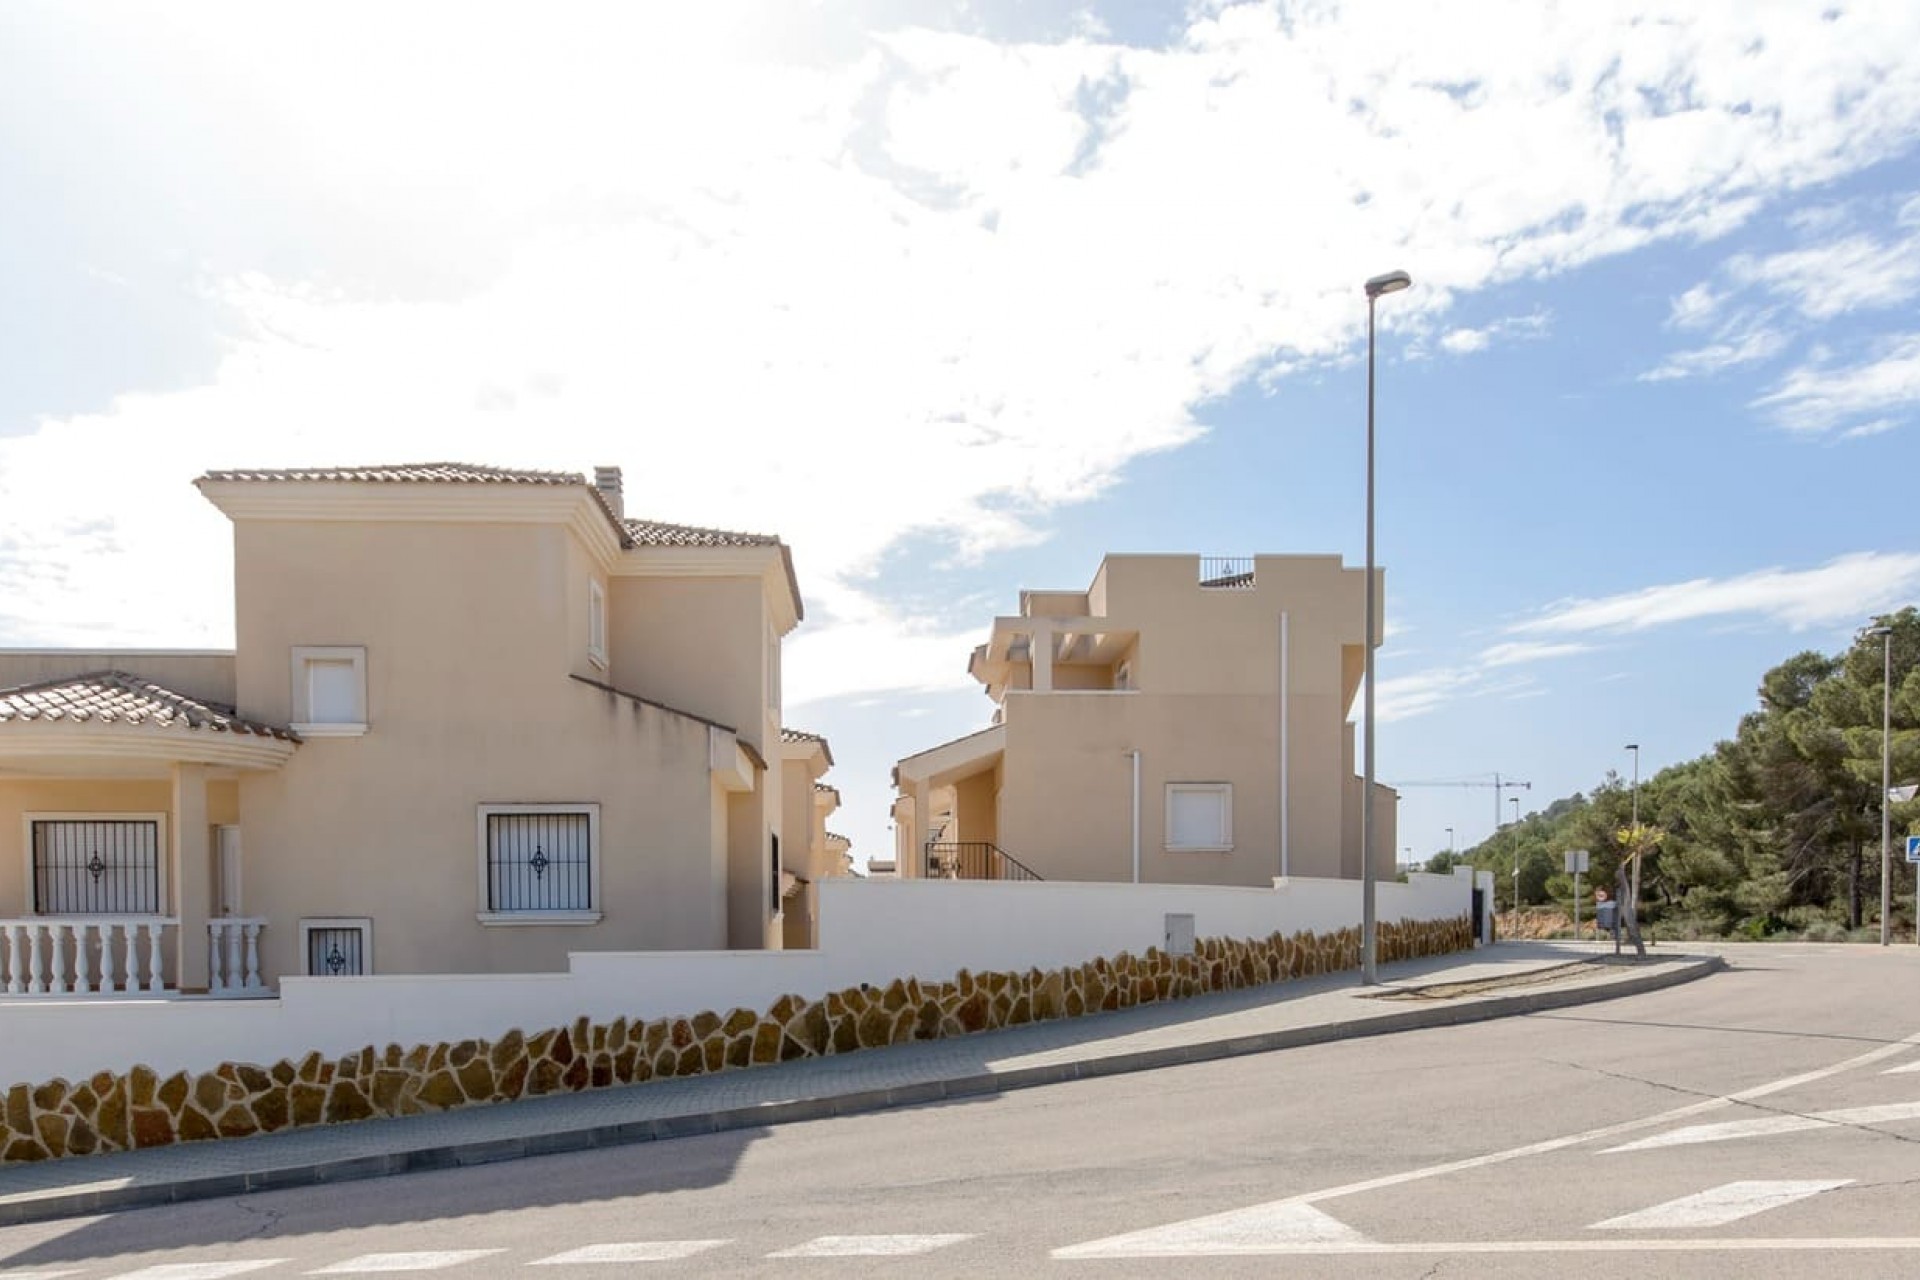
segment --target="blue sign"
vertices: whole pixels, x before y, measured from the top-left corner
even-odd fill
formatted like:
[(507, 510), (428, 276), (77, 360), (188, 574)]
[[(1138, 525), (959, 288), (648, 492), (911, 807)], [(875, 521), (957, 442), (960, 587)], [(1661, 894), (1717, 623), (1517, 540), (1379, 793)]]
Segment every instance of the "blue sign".
[(1920, 864), (1920, 836), (1908, 835), (1906, 839), (1906, 862)]

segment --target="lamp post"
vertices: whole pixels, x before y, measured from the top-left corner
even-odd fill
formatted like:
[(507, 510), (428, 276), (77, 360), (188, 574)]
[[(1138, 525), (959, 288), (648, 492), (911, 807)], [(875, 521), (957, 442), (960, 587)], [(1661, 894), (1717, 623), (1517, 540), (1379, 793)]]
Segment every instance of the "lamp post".
[[(1631, 828), (1633, 845), (1629, 852), (1630, 856), (1638, 852), (1640, 845), (1637, 793), (1640, 745), (1636, 743), (1628, 743), (1624, 749), (1632, 753)], [(1637, 906), (1640, 888), (1642, 858), (1634, 856), (1632, 860), (1631, 885), (1631, 898), (1637, 918)], [(1621, 910), (1627, 909), (1623, 904)]]
[(1882, 888), (1880, 922), (1880, 944), (1885, 947), (1890, 945), (1890, 928), (1892, 901), (1889, 801), (1890, 777), (1890, 706), (1891, 672), (1890, 660), (1892, 628), (1884, 625), (1871, 628), (1865, 634), (1870, 637), (1877, 636), (1883, 639), (1883, 710), (1881, 816)]
[(1445, 828), (1447, 835), (1447, 850), (1450, 855), (1454, 853), (1455, 849), (1455, 828), (1450, 826)]
[[(1513, 895), (1512, 893), (1513, 909), (1517, 917), (1520, 901), (1520, 891), (1519, 887), (1521, 866), (1519, 836), (1516, 830), (1514, 849), (1514, 860), (1512, 876)], [(1518, 827), (1520, 804), (1518, 796), (1507, 797), (1513, 806), (1513, 817), (1511, 825)]]
[(1362, 982), (1369, 985), (1377, 982), (1376, 953), (1376, 891), (1373, 852), (1373, 819), (1375, 748), (1375, 641), (1376, 615), (1374, 483), (1375, 427), (1375, 304), (1380, 296), (1406, 289), (1412, 282), (1407, 272), (1396, 270), (1370, 278), (1363, 284), (1368, 306), (1367, 404), (1365, 510), (1366, 527), (1364, 607), (1364, 770), (1362, 804)]

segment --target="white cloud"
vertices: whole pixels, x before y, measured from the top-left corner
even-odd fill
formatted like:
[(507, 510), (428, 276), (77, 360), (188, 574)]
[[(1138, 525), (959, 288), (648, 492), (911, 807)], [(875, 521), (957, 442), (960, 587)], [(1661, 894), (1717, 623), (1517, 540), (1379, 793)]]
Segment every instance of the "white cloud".
[(1920, 294), (1920, 234), (1889, 242), (1867, 234), (1853, 234), (1822, 244), (1762, 257), (1740, 256), (1728, 262), (1728, 273), (1742, 284), (1756, 285), (1787, 298), (1809, 319), (1826, 320), (1846, 312), (1898, 305)]
[(1846, 434), (1868, 434), (1887, 429), (1884, 424), (1920, 403), (1920, 333), (1902, 333), (1880, 340), (1866, 359), (1852, 364), (1835, 364), (1822, 353), (1789, 372), (1772, 390), (1753, 401), (1753, 407), (1765, 409), (1787, 430), (1805, 434), (1822, 434), (1847, 426), (1854, 419), (1869, 418), (1866, 432), (1850, 431)]
[(1437, 345), (1450, 354), (1470, 354), (1484, 350), (1496, 339), (1509, 337), (1536, 338), (1544, 336), (1549, 326), (1549, 317), (1544, 311), (1530, 314), (1503, 318), (1481, 328), (1455, 328), (1442, 332)]
[(1531, 676), (1512, 670), (1525, 664), (1591, 652), (1596, 646), (1580, 642), (1518, 641), (1494, 644), (1464, 663), (1430, 668), (1407, 675), (1381, 679), (1376, 700), (1376, 717), (1383, 721), (1412, 719), (1465, 696), (1537, 696), (1541, 693)]
[(1749, 330), (1733, 340), (1671, 353), (1660, 365), (1638, 376), (1640, 381), (1658, 382), (1716, 373), (1731, 368), (1770, 359), (1786, 348), (1787, 335), (1775, 329), (1761, 327)]
[(1799, 571), (1771, 568), (1722, 579), (1704, 578), (1655, 586), (1605, 597), (1569, 600), (1548, 608), (1541, 616), (1515, 625), (1509, 630), (1520, 635), (1562, 635), (1637, 632), (1659, 626), (1717, 618), (1748, 616), (1767, 619), (1797, 630), (1845, 623), (1911, 599), (1920, 588), (1920, 553), (1863, 552), (1841, 556), (1818, 568)]
[[(49, 419), (0, 443), (0, 643), (220, 643), (230, 617), (223, 522), (186, 484), (205, 467), (458, 457), (503, 464), (627, 466), (630, 508), (663, 518), (782, 532), (793, 545), (816, 639), (795, 641), (795, 697), (882, 687), (939, 688), (965, 658), (957, 639), (890, 609), (870, 574), (885, 553), (927, 537), (975, 557), (1041, 538), (1053, 509), (1100, 494), (1132, 459), (1195, 439), (1194, 407), (1267, 370), (1338, 358), (1365, 323), (1356, 288), (1390, 247), (1420, 278), (1386, 322), (1431, 333), (1462, 293), (1573, 267), (1665, 238), (1718, 234), (1773, 198), (1869, 165), (1910, 145), (1920, 86), (1904, 69), (1920, 35), (1915, 6), (1839, 15), (1733, 6), (1543, 6), (1514, 0), (1465, 23), (1440, 6), (1207, 7), (1163, 50), (1102, 43), (1096, 30), (1050, 45), (925, 29), (868, 31), (853, 7), (749, 4), (501, 10), (473, 6), (125, 8), (111, 24), (35, 9), (10, 47), (80, 50), (46, 64), (90, 114), (36, 121), (48, 147), (92, 155), (88, 173), (170, 157), (159, 193), (180, 252), (197, 255), (231, 324), (218, 367), (183, 391), (124, 389), (105, 412)], [(85, 126), (121, 148), (104, 156), (62, 131)], [(1454, 350), (1486, 345), (1497, 327), (1452, 330)], [(78, 175), (60, 196), (110, 216)]]
[(1709, 322), (1724, 299), (1705, 282), (1694, 286), (1672, 300), (1668, 322), (1670, 326), (1685, 329), (1701, 328)]

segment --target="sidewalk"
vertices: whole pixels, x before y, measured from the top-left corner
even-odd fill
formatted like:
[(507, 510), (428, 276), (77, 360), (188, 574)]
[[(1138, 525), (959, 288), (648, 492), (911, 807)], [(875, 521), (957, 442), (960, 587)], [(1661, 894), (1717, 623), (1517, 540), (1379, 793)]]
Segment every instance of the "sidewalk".
[(0, 1225), (801, 1121), (1366, 1036), (1536, 1012), (1642, 992), (1691, 980), (1725, 967), (1716, 956), (1667, 954), (1614, 961), (1610, 944), (1507, 942), (1468, 953), (1382, 966), (1380, 985), (1364, 988), (1352, 972), (951, 1039), (917, 1043), (758, 1068), (417, 1116), (0, 1168)]

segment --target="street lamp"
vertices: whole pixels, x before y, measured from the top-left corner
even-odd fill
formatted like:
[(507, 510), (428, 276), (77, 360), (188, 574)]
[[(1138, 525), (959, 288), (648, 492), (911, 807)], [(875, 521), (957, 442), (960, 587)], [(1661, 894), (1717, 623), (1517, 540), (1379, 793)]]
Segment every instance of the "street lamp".
[(1445, 828), (1447, 835), (1447, 849), (1450, 856), (1455, 850), (1455, 827), (1449, 826)]
[(1408, 288), (1412, 281), (1405, 271), (1396, 270), (1370, 278), (1363, 286), (1368, 303), (1367, 401), (1365, 512), (1366, 526), (1364, 607), (1364, 770), (1362, 804), (1362, 982), (1369, 985), (1376, 983), (1376, 891), (1373, 852), (1373, 816), (1375, 752), (1375, 571), (1374, 466), (1375, 368), (1375, 303), (1380, 296)]
[[(1514, 850), (1514, 863), (1512, 876), (1513, 890), (1513, 909), (1517, 916), (1520, 903), (1520, 851), (1519, 836), (1516, 831)], [(1520, 802), (1517, 796), (1507, 797), (1513, 806), (1513, 816), (1512, 825), (1517, 826), (1520, 820)]]
[[(1628, 743), (1624, 749), (1632, 753), (1631, 828), (1633, 842), (1629, 854), (1636, 854), (1640, 848), (1640, 839), (1637, 796), (1640, 746), (1636, 743)], [(1641, 857), (1633, 856), (1632, 861), (1631, 886), (1631, 898), (1636, 920), (1641, 878)], [(1624, 903), (1620, 909), (1627, 910)]]
[(1885, 947), (1890, 945), (1890, 925), (1892, 901), (1889, 808), (1890, 770), (1890, 704), (1891, 674), (1890, 659), (1892, 627), (1879, 625), (1865, 632), (1868, 637), (1878, 636), (1883, 639), (1883, 692), (1882, 777), (1881, 797), (1882, 895), (1880, 923), (1880, 944)]

